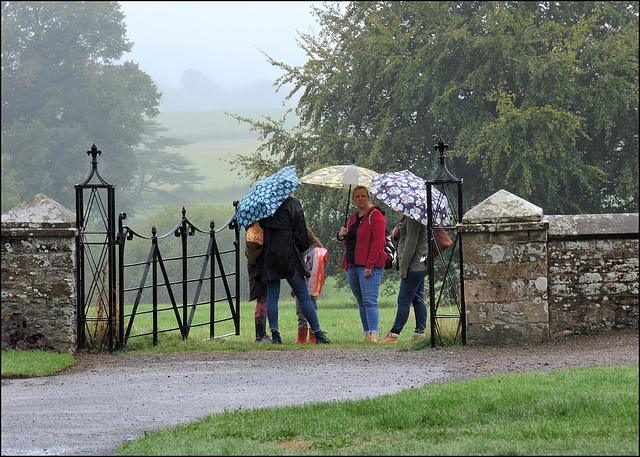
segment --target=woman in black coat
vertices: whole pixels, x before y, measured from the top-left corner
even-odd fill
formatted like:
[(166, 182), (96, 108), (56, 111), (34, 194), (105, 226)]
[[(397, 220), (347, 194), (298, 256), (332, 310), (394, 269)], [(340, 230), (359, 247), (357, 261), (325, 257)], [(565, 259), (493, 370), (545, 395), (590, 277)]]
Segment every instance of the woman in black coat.
[(260, 225), (263, 229), (263, 249), (258, 259), (256, 269), (256, 277), (266, 283), (267, 289), (267, 316), (272, 334), (272, 342), (276, 344), (282, 344), (278, 324), (278, 304), (280, 292), (280, 281), (285, 278), (300, 301), (304, 315), (309, 323), (311, 330), (316, 336), (316, 344), (331, 343), (320, 328), (318, 316), (311, 300), (305, 280), (311, 274), (306, 269), (301, 253), (308, 249), (309, 243), (304, 213), (300, 202), (294, 196), (288, 196), (272, 216), (260, 220)]

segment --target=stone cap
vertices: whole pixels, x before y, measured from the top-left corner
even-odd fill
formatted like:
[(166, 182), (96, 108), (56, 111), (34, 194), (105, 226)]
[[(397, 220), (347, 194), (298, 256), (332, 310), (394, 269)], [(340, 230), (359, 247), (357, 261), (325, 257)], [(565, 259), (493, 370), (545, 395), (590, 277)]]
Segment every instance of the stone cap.
[(639, 233), (639, 213), (613, 213), (611, 214), (592, 214), (570, 215), (551, 215), (547, 216), (549, 223), (549, 236), (557, 237), (596, 236), (596, 235), (609, 236), (625, 236), (637, 238)]
[(541, 222), (543, 217), (543, 210), (539, 207), (503, 189), (502, 189), (486, 199), (464, 214), (462, 221), (463, 224), (505, 223), (530, 222)]
[(76, 224), (76, 214), (45, 195), (40, 193), (10, 210), (1, 216), (2, 228), (74, 228)]

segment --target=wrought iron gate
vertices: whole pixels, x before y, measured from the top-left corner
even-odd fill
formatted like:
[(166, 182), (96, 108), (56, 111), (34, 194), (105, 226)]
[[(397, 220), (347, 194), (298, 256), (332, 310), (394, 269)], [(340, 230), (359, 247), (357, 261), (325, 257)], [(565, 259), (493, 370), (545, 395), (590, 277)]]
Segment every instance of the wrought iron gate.
[[(239, 308), (240, 300), (239, 271), (240, 258), (238, 225), (234, 215), (220, 228), (216, 230), (214, 222), (210, 222), (210, 231), (199, 230), (186, 216), (186, 211), (183, 206), (181, 220), (166, 234), (159, 236), (153, 225), (151, 237), (141, 235), (122, 223), (127, 218), (125, 213), (120, 214), (118, 235), (119, 257), (119, 347), (125, 348), (131, 338), (151, 335), (154, 347), (158, 342), (158, 334), (179, 330), (183, 341), (187, 339), (192, 328), (209, 325), (209, 339), (241, 334)], [(146, 240), (149, 247), (145, 260), (136, 259), (128, 264), (125, 260), (125, 244), (135, 239)], [(233, 249), (220, 250), (216, 236), (224, 229), (234, 230)], [(203, 254), (198, 246), (190, 254), (187, 241), (199, 234), (208, 236), (208, 244)], [(161, 328), (158, 318), (162, 312), (168, 312), (175, 316), (177, 327)], [(180, 255), (163, 257), (163, 252), (169, 252), (171, 235), (180, 239)], [(232, 320), (234, 331), (215, 336), (215, 326)], [(230, 313), (216, 318), (216, 304), (226, 302)], [(147, 321), (136, 334), (134, 328), (136, 318)], [(145, 291), (151, 292), (151, 297), (147, 296), (146, 307), (141, 305)], [(233, 292), (228, 277), (236, 278)], [(209, 284), (209, 295), (203, 293), (203, 286)], [(135, 293), (135, 297), (130, 305), (129, 293)], [(200, 272), (198, 277), (191, 276), (196, 268)], [(222, 293), (217, 290), (216, 283), (221, 283)], [(168, 243), (161, 248), (159, 243), (162, 239)], [(127, 283), (127, 278), (134, 278), (130, 287)], [(162, 291), (166, 296), (164, 300), (159, 297)], [(148, 285), (150, 269), (152, 281)], [(172, 281), (172, 274), (180, 277)], [(159, 280), (158, 269), (163, 279)], [(228, 271), (231, 265), (235, 271)]]
[[(115, 186), (103, 179), (97, 169), (99, 151), (94, 143), (87, 154), (92, 156), (91, 169), (89, 175), (82, 183), (75, 185), (76, 197), (76, 226), (78, 230), (76, 257), (76, 271), (78, 284), (77, 309), (77, 349), (102, 350), (106, 345), (111, 352), (114, 348), (114, 338), (116, 322), (116, 306), (115, 203)], [(85, 193), (89, 194), (85, 206)]]
[[(429, 217), (428, 221), (429, 253), (429, 288), (431, 340), (431, 347), (444, 344), (443, 325), (449, 324), (451, 328), (447, 329), (447, 333), (454, 332), (453, 343), (461, 342), (466, 345), (466, 328), (463, 271), (462, 240), (456, 229), (456, 224), (461, 221), (463, 215), (462, 194), (462, 179), (454, 177), (446, 167), (444, 151), (449, 148), (441, 138), (438, 144), (434, 146), (439, 153), (438, 157), (439, 163), (436, 178), (426, 181)], [(450, 248), (442, 252), (432, 252), (434, 244), (439, 251), (437, 243), (431, 243), (435, 238), (434, 233), (432, 209), (433, 188), (439, 190), (441, 194), (446, 196), (451, 208), (452, 220), (444, 229), (453, 242)]]
[[(218, 230), (211, 220), (209, 231), (200, 230), (187, 219), (184, 207), (181, 220), (168, 234), (158, 237), (153, 229), (151, 237), (143, 237), (124, 224), (126, 213), (120, 214), (116, 233), (115, 210), (115, 185), (108, 182), (101, 176), (97, 168), (100, 152), (94, 143), (87, 154), (92, 156), (90, 173), (82, 183), (76, 185), (76, 226), (78, 230), (76, 261), (76, 275), (78, 284), (77, 305), (77, 349), (94, 351), (124, 349), (129, 338), (146, 334), (153, 334), (153, 345), (157, 343), (158, 333), (179, 330), (183, 339), (187, 339), (192, 327), (210, 325), (209, 338), (240, 334), (239, 308), (240, 302), (240, 255), (239, 232), (234, 215)], [(149, 301), (153, 318), (153, 330), (142, 334), (131, 333), (135, 316), (140, 314), (140, 301), (144, 290), (150, 290), (153, 296)], [(136, 237), (152, 241), (146, 260), (125, 264), (125, 243)], [(167, 292), (172, 307), (165, 309), (174, 312), (178, 326), (174, 328), (158, 328), (157, 321), (160, 301), (158, 293), (163, 290)], [(182, 249), (180, 257), (163, 259), (158, 241), (170, 235), (180, 238)], [(187, 239), (198, 233), (208, 236), (208, 245), (203, 249), (204, 253), (188, 254)], [(136, 287), (126, 288), (125, 270), (136, 265), (142, 265), (144, 272)], [(234, 230), (233, 248), (220, 250), (215, 234), (225, 229)], [(180, 280), (171, 282), (166, 266), (169, 261), (182, 262)], [(233, 332), (215, 336), (214, 326), (230, 320), (233, 325)], [(188, 278), (188, 264), (201, 260), (199, 278)], [(220, 318), (215, 317), (218, 302), (227, 302), (230, 314)], [(135, 291), (136, 295), (132, 312), (126, 313), (127, 293)], [(209, 318), (194, 320), (196, 309), (209, 307)], [(209, 297), (201, 301), (203, 286), (209, 284)], [(188, 303), (189, 285), (195, 286), (192, 302)], [(174, 285), (180, 288), (181, 303), (173, 292)], [(152, 272), (152, 285), (145, 284), (150, 268)], [(221, 284), (224, 291), (220, 294), (216, 284)], [(162, 275), (162, 281), (158, 281), (158, 267)], [(235, 278), (235, 287), (229, 280)], [(222, 258), (233, 257), (230, 262)], [(116, 245), (119, 249), (116, 257)]]

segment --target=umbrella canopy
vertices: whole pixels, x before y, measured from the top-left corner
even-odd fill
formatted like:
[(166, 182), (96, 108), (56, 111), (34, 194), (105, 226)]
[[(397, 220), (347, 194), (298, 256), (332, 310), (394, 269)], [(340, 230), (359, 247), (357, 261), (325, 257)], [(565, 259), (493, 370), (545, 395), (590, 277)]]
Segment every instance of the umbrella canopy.
[(347, 222), (350, 194), (352, 186), (362, 185), (369, 188), (373, 178), (380, 174), (369, 169), (352, 165), (340, 165), (328, 166), (301, 177), (300, 181), (304, 183), (320, 185), (327, 187), (347, 189), (348, 191), (347, 203), (345, 213), (345, 220), (344, 225), (346, 226)]
[(285, 199), (299, 187), (301, 183), (295, 173), (295, 165), (284, 167), (284, 168), (272, 175), (256, 183), (252, 189), (239, 201), (236, 210), (236, 219), (238, 223), (239, 229), (247, 227), (256, 221), (273, 215), (279, 206), (283, 203)]
[(326, 187), (341, 188), (347, 190), (353, 186), (360, 185), (370, 187), (371, 179), (380, 174), (374, 171), (363, 167), (360, 167), (353, 165), (339, 165), (324, 167), (300, 178), (300, 181), (304, 183), (321, 185)]
[[(397, 172), (383, 173), (373, 179), (371, 185), (371, 190), (373, 195), (393, 209), (425, 225), (428, 225), (427, 194), (425, 180), (406, 170)], [(451, 219), (451, 209), (446, 196), (432, 186), (432, 216), (434, 225), (449, 226)]]

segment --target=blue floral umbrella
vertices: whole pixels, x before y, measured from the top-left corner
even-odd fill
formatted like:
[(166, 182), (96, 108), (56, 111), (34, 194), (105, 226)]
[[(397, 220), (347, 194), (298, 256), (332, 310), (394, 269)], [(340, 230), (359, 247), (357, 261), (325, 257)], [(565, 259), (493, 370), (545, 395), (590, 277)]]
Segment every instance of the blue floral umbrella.
[[(383, 173), (373, 178), (371, 184), (371, 191), (374, 196), (394, 210), (400, 212), (408, 217), (418, 221), (424, 225), (428, 225), (427, 194), (425, 180), (417, 176), (408, 170), (404, 170), (397, 172)], [(451, 209), (447, 197), (432, 186), (432, 216), (434, 225), (448, 226), (451, 222)]]
[(299, 187), (301, 183), (295, 173), (295, 165), (290, 165), (282, 169), (276, 173), (256, 183), (252, 189), (239, 201), (236, 210), (236, 218), (239, 229), (247, 227), (256, 221), (273, 215), (279, 206), (283, 203), (285, 199)]

